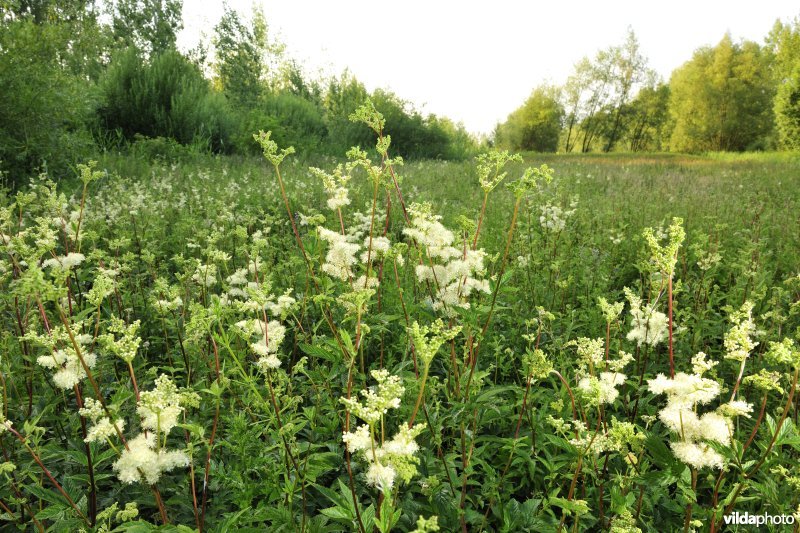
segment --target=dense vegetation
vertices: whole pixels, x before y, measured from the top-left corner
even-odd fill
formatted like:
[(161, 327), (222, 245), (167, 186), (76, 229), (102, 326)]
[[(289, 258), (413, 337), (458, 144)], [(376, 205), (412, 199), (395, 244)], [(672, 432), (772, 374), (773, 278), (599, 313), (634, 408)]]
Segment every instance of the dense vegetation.
[[(27, 531), (232, 531), (369, 532), (722, 531), (732, 517), (771, 519), (768, 531), (798, 530), (800, 518), (800, 398), (800, 229), (798, 70), (800, 21), (776, 24), (763, 46), (726, 37), (716, 46), (701, 49), (665, 83), (648, 70), (632, 31), (624, 44), (579, 62), (564, 86), (542, 86), (496, 130), (490, 144), (530, 150), (522, 156), (479, 143), (447, 118), (424, 116), (390, 91), (368, 91), (349, 73), (313, 81), (283, 52), (258, 10), (248, 19), (228, 9), (214, 30), (212, 50), (176, 51), (181, 0), (49, 1), (0, 1), (0, 170), (12, 186), (0, 191), (0, 529)], [(632, 152), (671, 149), (706, 155)]]
[(348, 116), (370, 96), (392, 126), (397, 154), (407, 158), (464, 159), (475, 154), (476, 142), (460, 125), (436, 115), (425, 115), (390, 91), (377, 90), (370, 94), (362, 83), (346, 72), (330, 79), (310, 79), (292, 59), (285, 56), (282, 45), (271, 38), (265, 18), (257, 9), (248, 19), (228, 8), (213, 32), (210, 45), (213, 54), (202, 48), (184, 54), (175, 49), (176, 35), (181, 26), (181, 0), (35, 1), (12, 0), (0, 3), (0, 124), (0, 170), (16, 181), (38, 170), (50, 169), (59, 174), (100, 151), (126, 149), (135, 143), (166, 145), (176, 142), (198, 152), (257, 154), (251, 133), (263, 128), (273, 131), (274, 139), (311, 153), (340, 154), (352, 146), (374, 143), (374, 135), (349, 123)]
[(383, 119), (369, 103), (353, 114), (354, 124), (367, 123), (378, 138), (375, 151), (350, 150), (346, 160), (321, 159), (309, 168), (263, 133), (257, 136), (268, 163), (184, 153), (180, 164), (153, 162), (141, 156), (108, 156), (100, 163), (81, 167), (78, 182), (35, 178), (23, 193), (3, 197), (0, 219), (2, 339), (0, 430), (1, 520), (20, 529), (122, 531), (177, 530), (362, 531), (640, 531), (720, 530), (732, 512), (794, 516), (798, 506), (796, 391), (800, 360), (800, 281), (797, 268), (800, 233), (795, 232), (800, 195), (792, 184), (800, 167), (795, 157), (554, 156), (543, 165), (526, 169), (521, 157), (490, 151), (473, 163), (421, 162), (403, 165), (393, 155)]

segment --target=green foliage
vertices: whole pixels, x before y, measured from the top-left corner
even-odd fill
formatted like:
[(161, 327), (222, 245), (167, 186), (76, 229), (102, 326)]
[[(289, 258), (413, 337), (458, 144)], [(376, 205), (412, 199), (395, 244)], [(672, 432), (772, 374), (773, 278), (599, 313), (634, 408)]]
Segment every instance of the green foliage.
[(536, 88), (522, 106), (510, 114), (506, 122), (498, 125), (495, 134), (495, 142), (498, 146), (514, 150), (521, 150), (541, 152), (555, 152), (558, 147), (559, 139), (565, 112), (560, 100), (560, 91), (557, 87), (549, 86), (541, 86)]
[(222, 17), (216, 27), (213, 41), (215, 52), (214, 68), (216, 85), (238, 106), (246, 107), (255, 105), (267, 88), (267, 80), (268, 70), (282, 53), (282, 45), (269, 41), (268, 27), (262, 11), (254, 9), (252, 22), (248, 25), (236, 11), (226, 6)]
[(148, 60), (144, 59), (137, 50), (130, 48), (116, 55), (101, 83), (101, 102), (97, 112), (102, 127), (110, 131), (118, 130), (125, 138), (132, 140), (137, 134), (148, 137), (170, 137), (184, 144), (200, 143), (215, 151), (229, 150), (233, 125), (228, 105), (220, 94), (213, 92), (198, 67), (174, 50), (164, 52)]
[(771, 100), (774, 92), (769, 71), (769, 55), (758, 44), (751, 42), (734, 43), (728, 33), (717, 46), (701, 48), (694, 53), (693, 58), (674, 72), (670, 81), (670, 113), (674, 126), (670, 141), (670, 150), (691, 152), (710, 151), (739, 151), (768, 147), (766, 139), (773, 127)]
[(64, 67), (71, 57), (65, 51), (73, 27), (67, 24), (39, 25), (27, 18), (0, 24), (0, 100), (0, 171), (9, 171), (16, 180), (38, 168), (47, 168), (62, 174), (77, 158), (86, 157), (93, 143), (85, 125), (93, 105), (94, 92), (91, 87), (87, 90), (86, 83), (79, 74)]
[(775, 57), (774, 62), (774, 73), (777, 86), (774, 104), (775, 119), (778, 141), (783, 149), (800, 150), (800, 17), (792, 23), (784, 23), (777, 22), (768, 39), (768, 45)]
[[(267, 133), (257, 136), (267, 161), (278, 166), (281, 177), (252, 158), (199, 156), (179, 162), (150, 162), (144, 153), (106, 154), (97, 165), (81, 166), (81, 179), (54, 185), (40, 179), (0, 204), (0, 305), (6, 334), (0, 337), (0, 439), (9, 459), (0, 466), (0, 499), (13, 513), (0, 515), (5, 527), (23, 526), (80, 529), (95, 500), (98, 525), (130, 531), (196, 529), (205, 502), (204, 530), (355, 531), (359, 530), (436, 531), (510, 531), (578, 530), (681, 530), (689, 503), (696, 518), (708, 523), (732, 503), (739, 512), (794, 512), (800, 479), (789, 461), (800, 448), (790, 394), (798, 351), (794, 333), (800, 324), (796, 267), (800, 236), (785, 232), (786, 215), (800, 206), (800, 194), (789, 180), (799, 171), (796, 158), (760, 154), (695, 157), (672, 155), (546, 155), (537, 169), (511, 155), (493, 151), (474, 162), (417, 161), (403, 166), (402, 195), (431, 202), (411, 209), (407, 223), (390, 181), (391, 210), (370, 172), (382, 175), (380, 145), (339, 160), (349, 179), (318, 180), (337, 175), (336, 161), (326, 160), (315, 174)], [(701, 468), (693, 485), (691, 469), (677, 458), (670, 442), (677, 438), (658, 417), (665, 401), (648, 390), (647, 382), (669, 371), (666, 341), (639, 349), (627, 336), (634, 325), (622, 289), (629, 286), (644, 308), (667, 312), (663, 285), (674, 272), (675, 371), (691, 372), (698, 350), (718, 364), (705, 375), (731, 388), (742, 362), (724, 358), (732, 349), (750, 351), (736, 398), (752, 405), (754, 411), (731, 426), (732, 443), (709, 448), (728, 463), (713, 506), (719, 470)], [(171, 525), (163, 527), (155, 494), (132, 469), (114, 468), (124, 451), (109, 421), (125, 420), (121, 433), (142, 456), (159, 461), (157, 487)], [(97, 495), (90, 491), (87, 455), (74, 389), (56, 388), (56, 372), (78, 375), (88, 430), (108, 438), (89, 443)], [(418, 279), (419, 261), (434, 261), (437, 279), (458, 268), (448, 307), (433, 307), (427, 283)], [(100, 396), (76, 364), (52, 365), (54, 346), (77, 361), (59, 309), (81, 348), (95, 353), (91, 368)], [(337, 278), (324, 265), (338, 260), (327, 239), (341, 238), (341, 224), (346, 230), (337, 253), (353, 255), (352, 277)], [(143, 424), (160, 433), (160, 444), (169, 465), (135, 439)], [(349, 203), (327, 210), (328, 187), (349, 189)], [(73, 508), (12, 430), (17, 430), (78, 509)], [(492, 191), (475, 245), (476, 220), (487, 190)], [(462, 283), (464, 249), (468, 262), (483, 261), (484, 273), (471, 269)], [(701, 410), (723, 412), (731, 390)], [(363, 272), (381, 281), (364, 291), (357, 281)], [(738, 310), (744, 300), (752, 301), (752, 327)], [(626, 374), (609, 394), (606, 372)], [(359, 116), (378, 126), (381, 119), (366, 106)], [(252, 332), (266, 317), (269, 342)], [(376, 245), (370, 260), (359, 257), (366, 248), (369, 233)], [(467, 299), (458, 295), (458, 285), (476, 288)], [(766, 393), (765, 415), (759, 424), (757, 410)], [(377, 198), (375, 226), (369, 224), (373, 198)], [(34, 297), (40, 293), (49, 332)], [(133, 145), (154, 146), (166, 139), (150, 139)], [(554, 216), (565, 219), (553, 232)]]
[(145, 52), (150, 55), (158, 55), (175, 47), (176, 40), (178, 31), (183, 28), (182, 19), (183, 0), (110, 0), (112, 17), (113, 17), (112, 28), (114, 39), (124, 47), (134, 47)]

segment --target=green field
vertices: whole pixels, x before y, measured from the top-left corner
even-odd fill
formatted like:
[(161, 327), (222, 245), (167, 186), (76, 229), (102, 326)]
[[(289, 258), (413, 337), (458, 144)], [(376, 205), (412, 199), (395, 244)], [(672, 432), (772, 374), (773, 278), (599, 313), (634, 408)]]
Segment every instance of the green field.
[[(230, 531), (435, 531), (428, 519), (437, 516), (439, 531), (719, 531), (731, 512), (792, 516), (800, 505), (796, 389), (800, 359), (800, 157), (790, 154), (706, 155), (537, 155), (506, 164), (498, 152), (482, 178), (506, 177), (485, 195), (476, 162), (392, 162), (373, 150), (352, 160), (351, 181), (338, 181), (333, 168), (348, 161), (291, 154), (276, 168), (265, 159), (184, 154), (171, 160), (107, 154), (80, 179), (37, 180), (0, 201), (0, 307), (2, 311), (0, 445), (0, 519), (9, 530)], [(330, 210), (323, 180), (309, 166), (323, 168), (335, 197), (346, 187), (348, 202)]]

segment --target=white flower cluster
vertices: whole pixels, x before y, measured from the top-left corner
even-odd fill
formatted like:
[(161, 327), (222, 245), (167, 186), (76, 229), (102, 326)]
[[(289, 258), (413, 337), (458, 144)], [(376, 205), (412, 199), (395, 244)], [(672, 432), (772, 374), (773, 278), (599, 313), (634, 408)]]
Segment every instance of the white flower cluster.
[(345, 281), (351, 281), (354, 275), (352, 268), (357, 262), (356, 255), (360, 249), (359, 245), (351, 241), (351, 237), (327, 229), (319, 225), (318, 230), (320, 238), (327, 242), (329, 246), (325, 261), (322, 267), (323, 272), (335, 278)]
[(198, 263), (192, 278), (193, 281), (206, 288), (211, 287), (216, 283), (217, 269), (216, 265), (212, 264), (206, 264)]
[(432, 214), (430, 204), (412, 204), (409, 209), (411, 217), (411, 226), (404, 229), (403, 233), (415, 241), (426, 250), (430, 263), (423, 262), (416, 267), (416, 277), (421, 282), (427, 282), (436, 287), (435, 296), (436, 300), (431, 303), (435, 311), (444, 308), (451, 310), (456, 307), (467, 309), (470, 305), (467, 300), (470, 295), (477, 292), (491, 293), (488, 280), (481, 278), (485, 273), (484, 259), (486, 254), (482, 249), (474, 250), (466, 248), (460, 250), (453, 246), (455, 239), (454, 234), (443, 226), (440, 221), (441, 217)]
[(568, 219), (575, 214), (577, 206), (577, 199), (573, 199), (570, 204), (570, 209), (566, 210), (559, 206), (549, 203), (541, 206), (541, 214), (539, 218), (540, 225), (547, 231), (554, 233), (558, 233), (565, 229)]
[(733, 326), (724, 336), (724, 345), (726, 349), (726, 353), (725, 358), (742, 362), (747, 359), (752, 351), (759, 343), (753, 341), (751, 337), (756, 333), (755, 324), (752, 317), (753, 303), (748, 301), (737, 311), (732, 313), (730, 318)]
[(394, 485), (395, 479), (398, 475), (406, 482), (412, 477), (414, 472), (408, 470), (418, 461), (413, 455), (420, 449), (415, 439), (425, 427), (425, 424), (418, 424), (411, 428), (404, 424), (399, 429), (392, 439), (380, 445), (373, 443), (370, 427), (365, 423), (352, 432), (343, 434), (343, 440), (351, 454), (359, 453), (368, 465), (366, 476), (368, 483), (382, 491), (390, 491)]
[(362, 390), (361, 395), (365, 398), (363, 403), (353, 398), (341, 398), (340, 400), (352, 414), (371, 424), (375, 423), (392, 408), (398, 408), (405, 390), (399, 377), (390, 375), (388, 371), (384, 370), (372, 370), (371, 375), (377, 382), (377, 386)]
[[(723, 468), (724, 458), (705, 441), (712, 441), (725, 445), (730, 445), (733, 427), (731, 416), (748, 416), (753, 407), (745, 402), (737, 401), (726, 404), (715, 411), (710, 411), (698, 416), (697, 406), (708, 404), (719, 395), (721, 387), (717, 381), (702, 377), (700, 373), (690, 374), (678, 372), (673, 379), (660, 374), (654, 379), (648, 380), (648, 389), (655, 394), (666, 394), (668, 399), (666, 407), (659, 412), (659, 419), (680, 438), (670, 444), (676, 458), (698, 470), (704, 467)], [(698, 361), (700, 367), (709, 367), (707, 363)], [(704, 356), (696, 359), (703, 360)]]
[(616, 387), (622, 385), (625, 381), (627, 375), (617, 372), (600, 372), (599, 377), (589, 376), (583, 378), (579, 381), (578, 388), (591, 405), (611, 404), (619, 397), (619, 392)]
[[(77, 384), (86, 377), (86, 372), (72, 344), (65, 344), (64, 349), (54, 349), (50, 354), (37, 357), (37, 363), (42, 367), (55, 370), (53, 381), (58, 388), (66, 390), (72, 389)], [(94, 368), (97, 359), (94, 353), (86, 349), (86, 345), (90, 344), (93, 336), (85, 334), (74, 335), (76, 341), (81, 347), (81, 354), (86, 365), (90, 369)]]
[(256, 341), (250, 344), (251, 348), (255, 354), (259, 356), (259, 360), (256, 363), (257, 367), (263, 372), (280, 367), (281, 363), (280, 359), (276, 355), (285, 337), (287, 328), (274, 319), (266, 323), (259, 319), (239, 321), (236, 325), (244, 334), (247, 338), (257, 337)]
[(71, 269), (81, 264), (85, 260), (85, 256), (79, 253), (71, 252), (66, 255), (48, 259), (42, 262), (42, 268), (47, 268), (52, 267), (59, 268), (66, 271)]
[(628, 340), (637, 342), (638, 347), (644, 344), (655, 346), (666, 338), (668, 331), (668, 317), (664, 314), (655, 310), (653, 306), (646, 306), (642, 308), (642, 300), (626, 287), (624, 290), (625, 294), (631, 305), (630, 313), (631, 315), (631, 329), (627, 335)]
[(188, 456), (181, 450), (168, 450), (164, 448), (169, 431), (177, 425), (179, 416), (184, 412), (186, 406), (199, 404), (199, 398), (195, 393), (179, 392), (177, 387), (168, 376), (162, 374), (156, 380), (154, 390), (141, 392), (136, 412), (141, 418), (141, 426), (144, 431), (132, 439), (128, 441), (118, 460), (112, 465), (122, 483), (130, 483), (141, 481), (151, 485), (158, 482), (162, 473), (170, 471), (177, 467), (186, 467), (189, 462)]
[(178, 418), (185, 409), (183, 405), (184, 401), (183, 396), (174, 383), (167, 375), (163, 374), (155, 380), (155, 389), (141, 392), (137, 409), (137, 413), (141, 418), (142, 429), (155, 431), (166, 434), (178, 423)]
[(129, 484), (140, 481), (152, 486), (158, 482), (162, 474), (178, 467), (186, 467), (189, 463), (189, 457), (181, 450), (166, 450), (158, 447), (158, 442), (155, 432), (143, 433), (127, 442), (127, 448), (123, 450), (119, 459), (112, 465), (121, 482)]
[(93, 442), (104, 442), (116, 434), (118, 428), (120, 432), (124, 429), (125, 423), (123, 419), (118, 419), (113, 423), (105, 414), (100, 402), (92, 398), (86, 398), (83, 408), (79, 409), (79, 413), (82, 417), (90, 419), (94, 425), (87, 431), (87, 435), (84, 441), (88, 443)]
[(328, 174), (324, 170), (314, 167), (308, 167), (311, 174), (321, 179), (325, 190), (328, 196), (327, 206), (333, 211), (350, 204), (350, 200), (348, 194), (347, 183), (351, 178), (352, 164), (345, 165), (339, 164), (332, 174)]
[(370, 373), (378, 383), (376, 387), (360, 391), (365, 401), (344, 398), (340, 399), (349, 411), (366, 422), (351, 432), (345, 432), (342, 438), (349, 452), (354, 454), (358, 453), (369, 466), (366, 475), (368, 483), (382, 491), (390, 491), (394, 485), (396, 477), (407, 483), (416, 472), (415, 464), (419, 461), (413, 456), (420, 447), (414, 440), (424, 428), (425, 424), (418, 424), (410, 428), (404, 423), (391, 440), (381, 443), (375, 442), (375, 427), (388, 410), (399, 407), (404, 390), (399, 377), (390, 375), (387, 370), (374, 370)]

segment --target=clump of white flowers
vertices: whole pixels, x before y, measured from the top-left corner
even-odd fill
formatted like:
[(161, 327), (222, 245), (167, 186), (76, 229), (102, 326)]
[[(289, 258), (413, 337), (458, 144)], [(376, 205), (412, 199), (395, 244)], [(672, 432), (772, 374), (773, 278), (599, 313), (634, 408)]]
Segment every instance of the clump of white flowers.
[(324, 188), (328, 197), (327, 206), (334, 211), (350, 204), (349, 194), (346, 186), (351, 178), (351, 173), (354, 167), (354, 163), (350, 162), (345, 165), (340, 164), (335, 168), (332, 174), (329, 174), (323, 170), (315, 167), (309, 167), (309, 171), (315, 176), (321, 179)]
[(351, 242), (351, 238), (347, 235), (335, 232), (321, 226), (317, 228), (320, 238), (328, 243), (329, 247), (326, 256), (325, 262), (322, 266), (322, 271), (333, 277), (345, 281), (351, 281), (354, 276), (353, 268), (357, 261), (356, 255), (361, 248), (357, 243)]
[[(605, 342), (603, 338), (592, 339), (586, 338), (580, 338), (567, 344), (577, 348), (578, 362), (577, 375), (582, 376), (578, 383), (578, 389), (589, 405), (595, 406), (612, 403), (618, 398), (619, 394), (617, 387), (623, 384), (628, 377), (620, 371), (633, 359), (631, 354), (621, 351), (618, 357), (605, 361)], [(605, 370), (597, 372), (595, 371), (601, 368)]]
[(123, 431), (125, 423), (123, 419), (117, 419), (112, 423), (104, 411), (100, 402), (92, 398), (85, 398), (84, 407), (79, 409), (79, 413), (82, 417), (90, 419), (93, 425), (87, 432), (85, 442), (105, 442), (119, 431)]
[(157, 483), (163, 473), (168, 472), (176, 468), (188, 466), (189, 461), (188, 457), (183, 451), (159, 449), (155, 432), (143, 433), (127, 442), (128, 446), (122, 453), (119, 459), (114, 463), (113, 468), (118, 474), (120, 481), (130, 484), (139, 481), (152, 485)]
[(88, 334), (81, 334), (79, 329), (81, 325), (76, 323), (73, 327), (72, 337), (78, 346), (80, 353), (76, 349), (65, 329), (60, 326), (54, 327), (48, 335), (40, 336), (29, 332), (25, 337), (46, 347), (50, 350), (49, 354), (37, 357), (37, 363), (41, 366), (55, 371), (52, 378), (56, 387), (66, 390), (71, 389), (83, 379), (87, 377), (83, 363), (90, 369), (94, 368), (97, 360), (96, 354), (89, 350), (92, 340), (92, 336)]
[(539, 222), (543, 229), (552, 233), (558, 233), (564, 230), (568, 219), (574, 215), (577, 209), (578, 199), (574, 198), (570, 201), (569, 209), (564, 210), (561, 206), (548, 203), (540, 207), (541, 211)]
[(668, 318), (665, 314), (655, 310), (654, 305), (648, 305), (643, 308), (641, 298), (634, 294), (629, 288), (625, 287), (624, 290), (626, 297), (630, 303), (631, 329), (627, 335), (628, 340), (637, 342), (638, 347), (644, 344), (655, 346), (666, 338), (668, 331)]
[(82, 253), (71, 252), (66, 255), (52, 258), (45, 260), (42, 264), (42, 268), (47, 268), (52, 267), (59, 268), (63, 270), (69, 270), (81, 264), (86, 258)]
[(186, 407), (199, 405), (199, 397), (195, 393), (181, 392), (168, 376), (163, 374), (156, 379), (154, 390), (141, 392), (136, 412), (140, 416), (143, 432), (128, 441), (118, 460), (114, 463), (113, 468), (122, 482), (127, 483), (141, 481), (151, 485), (156, 484), (162, 473), (170, 471), (178, 467), (186, 467), (190, 461), (183, 450), (166, 450), (166, 442), (169, 432), (178, 424), (179, 416), (185, 411)]
[(431, 303), (434, 310), (446, 309), (450, 311), (456, 307), (467, 309), (470, 305), (467, 300), (470, 295), (477, 292), (490, 293), (489, 281), (482, 278), (485, 273), (484, 259), (486, 254), (482, 249), (473, 250), (466, 246), (461, 249), (454, 246), (455, 235), (442, 225), (440, 216), (432, 214), (432, 209), (430, 203), (416, 204), (410, 206), (411, 225), (403, 230), (404, 234), (411, 238), (423, 248), (427, 254), (427, 259), (416, 266), (416, 276), (419, 281), (435, 287), (435, 299)]
[(252, 351), (259, 356), (256, 366), (263, 372), (277, 368), (281, 365), (281, 361), (276, 355), (285, 337), (287, 328), (274, 319), (267, 322), (257, 319), (239, 321), (236, 325), (246, 338), (256, 338), (255, 342), (251, 342), (250, 346)]
[(361, 391), (363, 403), (355, 399), (342, 398), (341, 401), (349, 411), (366, 422), (351, 432), (346, 432), (343, 436), (343, 440), (349, 452), (360, 456), (368, 466), (366, 474), (367, 482), (382, 491), (387, 492), (392, 489), (397, 478), (406, 483), (411, 479), (416, 472), (417, 458), (413, 455), (420, 449), (415, 439), (425, 427), (425, 423), (409, 427), (403, 423), (391, 440), (378, 443), (376, 436), (376, 427), (388, 410), (399, 407), (404, 390), (399, 378), (391, 375), (385, 370), (373, 370), (371, 374), (378, 383), (376, 387)]
[(711, 441), (726, 445), (730, 445), (733, 429), (732, 418), (736, 416), (748, 416), (752, 409), (751, 405), (742, 401), (732, 401), (724, 404), (715, 411), (698, 414), (698, 406), (708, 404), (720, 394), (721, 388), (720, 383), (712, 379), (703, 377), (703, 373), (715, 365), (707, 361), (702, 351), (693, 358), (693, 375), (678, 371), (672, 379), (662, 374), (648, 381), (648, 389), (655, 394), (667, 394), (667, 406), (659, 412), (659, 419), (680, 438), (670, 444), (674, 454), (678, 459), (696, 469), (707, 467), (720, 468), (724, 466), (724, 458), (707, 443)]

